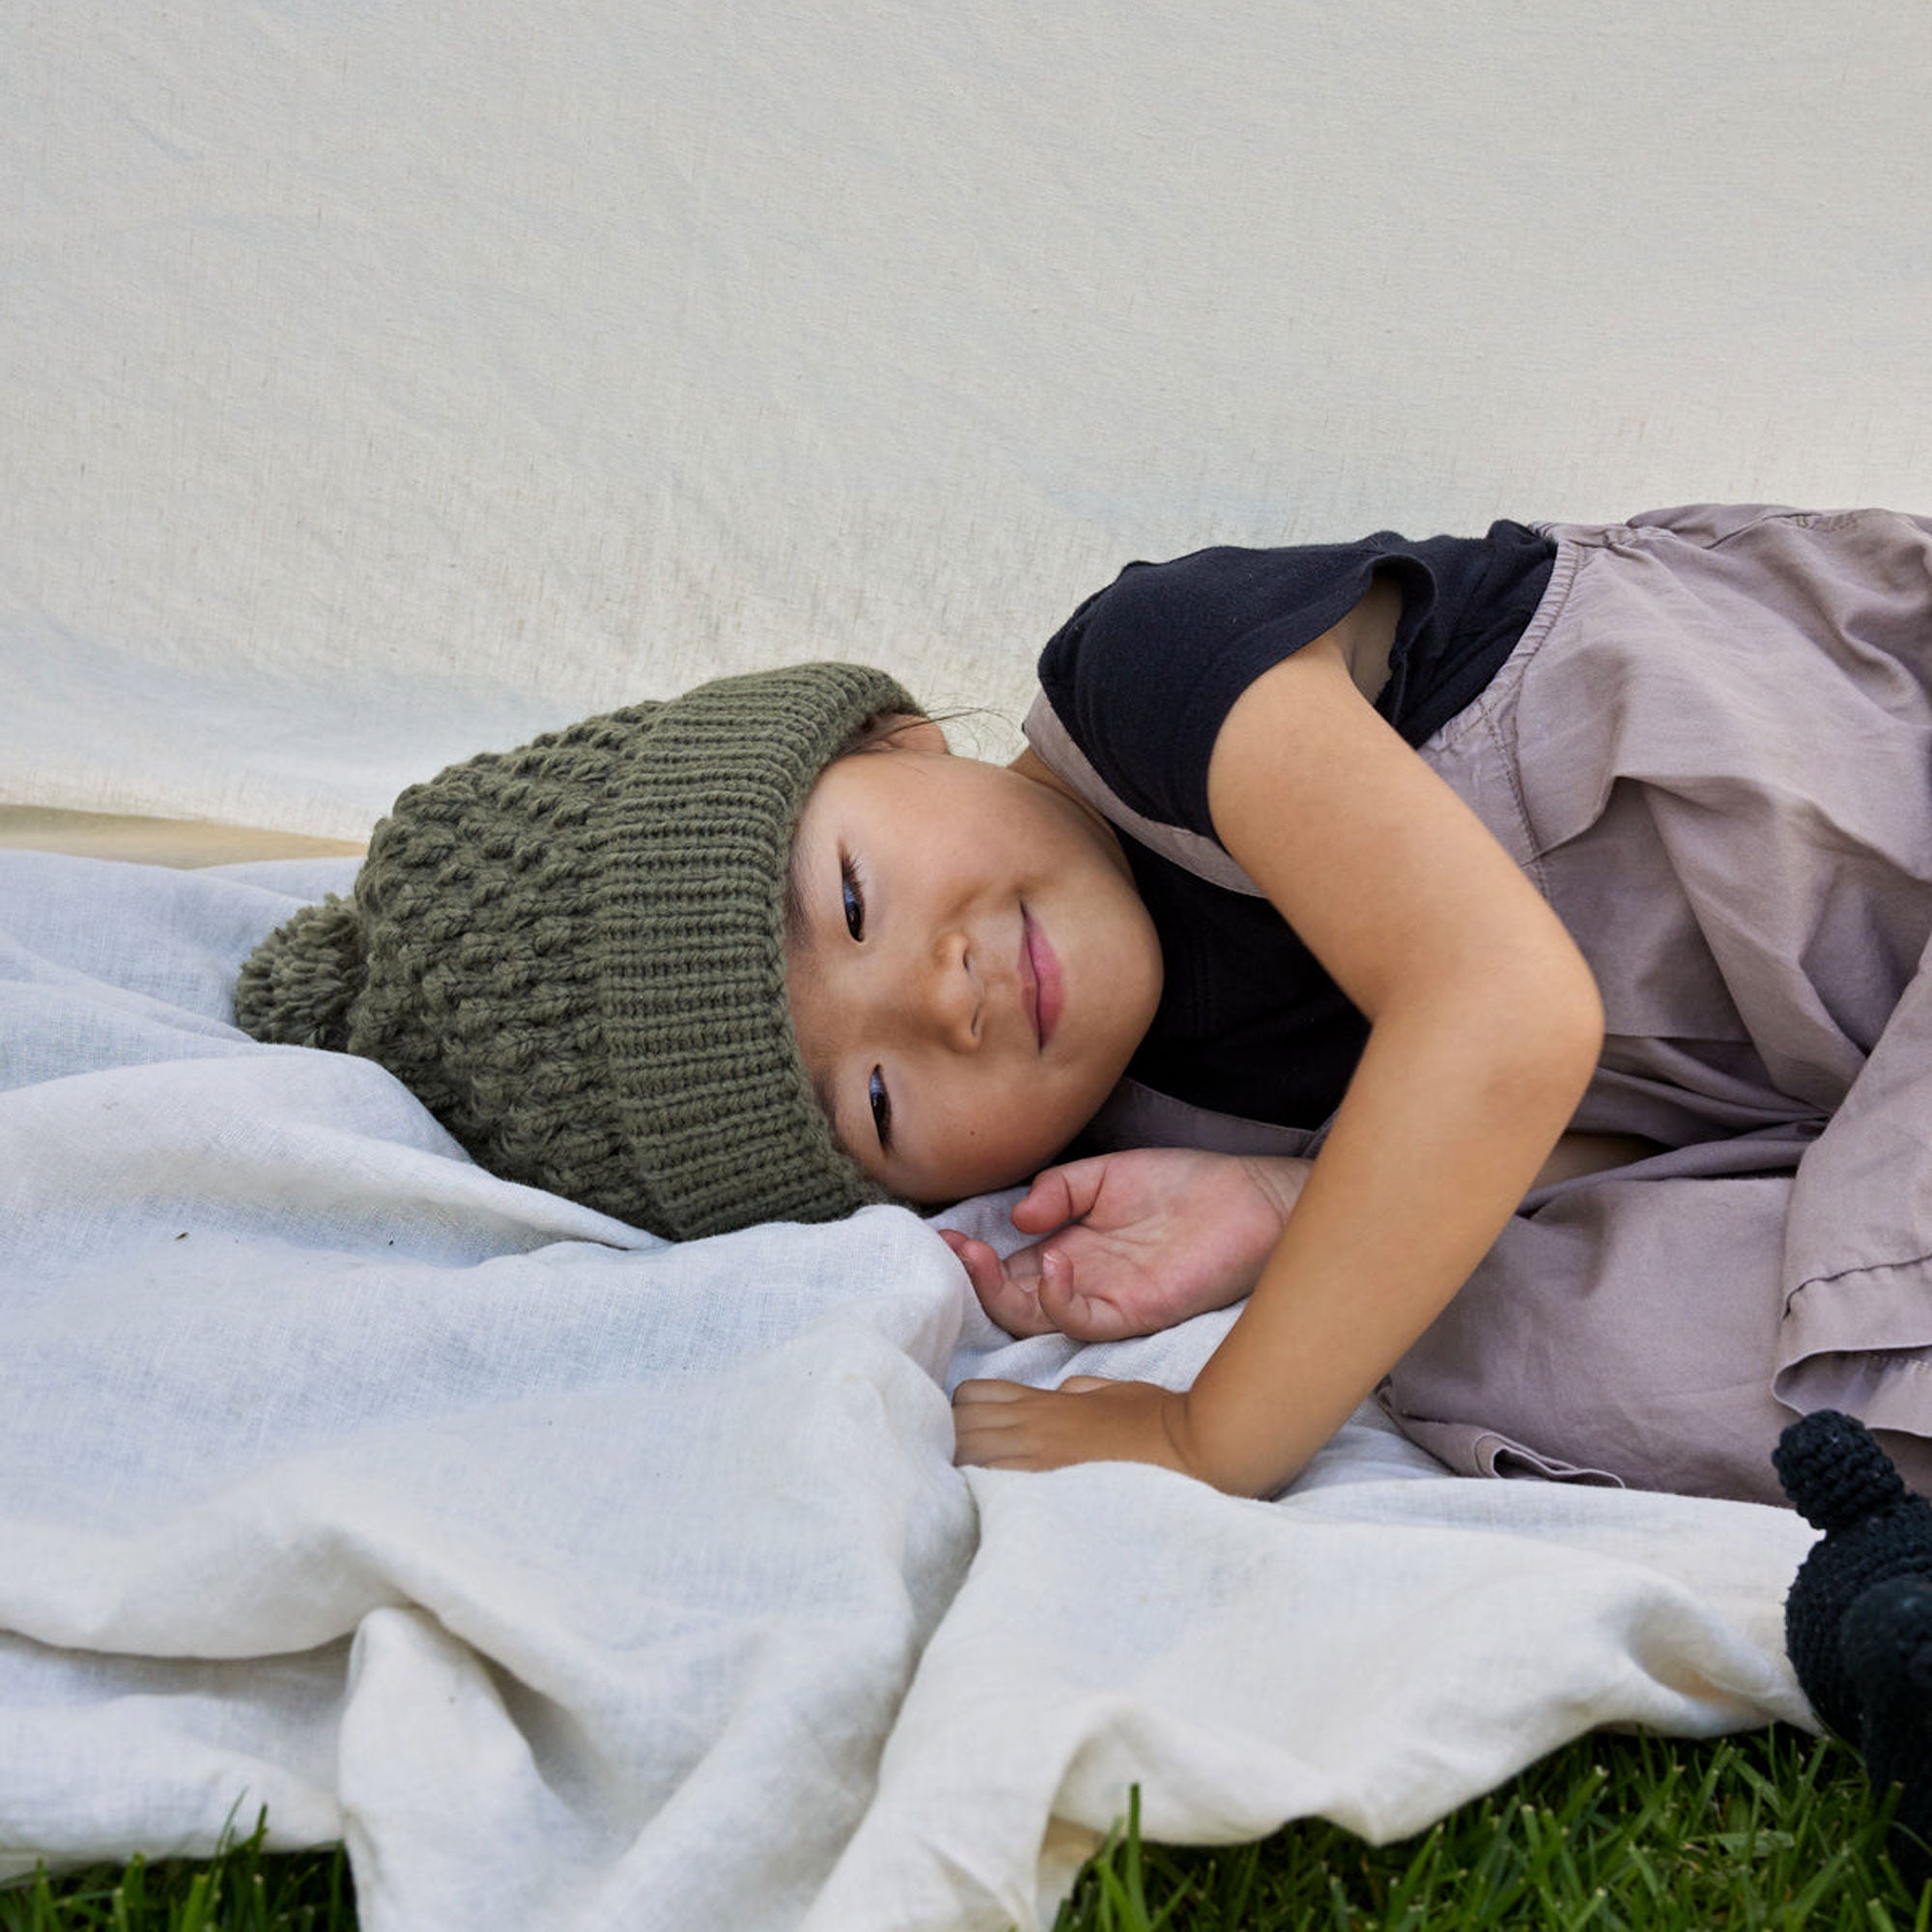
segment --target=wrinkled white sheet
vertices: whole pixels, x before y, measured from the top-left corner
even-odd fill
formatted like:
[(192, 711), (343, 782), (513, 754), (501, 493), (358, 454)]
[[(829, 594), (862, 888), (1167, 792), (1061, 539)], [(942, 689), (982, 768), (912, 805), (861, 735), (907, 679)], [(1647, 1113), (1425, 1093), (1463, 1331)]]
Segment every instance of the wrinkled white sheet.
[[(233, 970), (261, 932), (354, 865), (310, 862), (196, 873), (4, 852), (0, 883), (0, 1872), (95, 1856), (201, 1850), (261, 1804), (282, 1847), (346, 1836), (369, 1932), (635, 1925), (895, 1932), (1037, 1926), (1138, 1782), (1152, 1836), (1232, 1840), (1317, 1811), (1378, 1839), (1411, 1832), (1587, 1726), (1627, 1720), (1695, 1735), (1804, 1714), (1780, 1648), (1781, 1597), (1810, 1534), (1788, 1512), (1656, 1495), (1454, 1479), (1364, 1417), (1278, 1502), (1235, 1501), (1160, 1471), (1112, 1464), (1037, 1477), (954, 1471), (945, 1387), (966, 1374), (1191, 1376), (1231, 1317), (1109, 1349), (1005, 1340), (980, 1318), (938, 1236), (907, 1211), (878, 1208), (828, 1229), (773, 1228), (678, 1248), (475, 1168), (401, 1086), (370, 1062), (251, 1043), (225, 1024)], [(997, 1199), (958, 1211), (990, 1228)]]

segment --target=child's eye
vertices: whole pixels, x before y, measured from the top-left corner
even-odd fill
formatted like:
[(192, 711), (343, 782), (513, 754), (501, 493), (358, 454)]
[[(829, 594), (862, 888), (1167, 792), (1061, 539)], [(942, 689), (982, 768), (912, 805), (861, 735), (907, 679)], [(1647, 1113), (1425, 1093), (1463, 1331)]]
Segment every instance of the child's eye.
[(868, 1080), (868, 1098), (874, 1125), (882, 1151), (891, 1151), (891, 1129), (892, 1108), (880, 1069), (875, 1067)]
[(840, 853), (840, 864), (843, 912), (848, 930), (855, 941), (863, 939), (865, 924), (865, 902), (863, 886), (855, 867), (848, 856)]

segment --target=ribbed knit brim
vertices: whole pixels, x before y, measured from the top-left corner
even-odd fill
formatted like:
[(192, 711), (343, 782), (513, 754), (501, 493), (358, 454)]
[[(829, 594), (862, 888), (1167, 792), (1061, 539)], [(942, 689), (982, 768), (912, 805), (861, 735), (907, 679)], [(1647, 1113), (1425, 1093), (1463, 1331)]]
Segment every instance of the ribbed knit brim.
[(800, 1057), (785, 998), (782, 900), (789, 844), (804, 797), (829, 758), (873, 715), (919, 708), (890, 676), (860, 666), (820, 664), (715, 681), (675, 699), (609, 713), (510, 753), (474, 757), (404, 793), (377, 830), (352, 897), (306, 909), (274, 932), (247, 961), (237, 988), (237, 1022), (259, 1038), (345, 1049), (379, 1061), (405, 1081), (483, 1165), (679, 1240), (777, 1219), (827, 1220), (887, 1196), (836, 1144)]

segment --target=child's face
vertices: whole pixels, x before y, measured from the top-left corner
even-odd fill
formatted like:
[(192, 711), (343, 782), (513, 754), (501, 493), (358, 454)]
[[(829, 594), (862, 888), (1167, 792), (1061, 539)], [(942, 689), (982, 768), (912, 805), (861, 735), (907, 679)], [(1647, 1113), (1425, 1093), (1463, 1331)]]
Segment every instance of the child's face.
[(1163, 978), (1158, 942), (1118, 846), (1100, 820), (1053, 784), (1013, 770), (947, 754), (939, 728), (922, 720), (881, 750), (844, 757), (827, 768), (807, 798), (794, 841), (786, 990), (806, 1065), (844, 1145), (867, 1172), (907, 1199), (945, 1202), (1012, 1183), (1043, 1166), (1096, 1112), (1151, 1024)]

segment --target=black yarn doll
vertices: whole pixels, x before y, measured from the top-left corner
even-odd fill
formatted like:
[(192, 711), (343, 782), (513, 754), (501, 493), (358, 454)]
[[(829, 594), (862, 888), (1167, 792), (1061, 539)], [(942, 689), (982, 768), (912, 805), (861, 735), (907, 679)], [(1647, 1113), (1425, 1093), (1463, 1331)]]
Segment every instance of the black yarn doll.
[(1802, 1564), (1786, 1601), (1786, 1646), (1800, 1684), (1822, 1720), (1860, 1748), (1875, 1794), (1901, 1786), (1889, 1842), (1895, 1864), (1914, 1889), (1932, 1879), (1932, 1502), (1908, 1491), (1889, 1458), (1859, 1421), (1833, 1410), (1819, 1410), (1787, 1427), (1773, 1457), (1776, 1472), (1795, 1508), (1824, 1534)]

